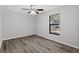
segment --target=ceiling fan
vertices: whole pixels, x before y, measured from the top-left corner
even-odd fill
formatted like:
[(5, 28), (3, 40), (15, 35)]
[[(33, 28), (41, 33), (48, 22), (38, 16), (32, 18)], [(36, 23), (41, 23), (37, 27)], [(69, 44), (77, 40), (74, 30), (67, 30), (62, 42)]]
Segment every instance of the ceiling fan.
[(29, 10), (29, 12), (28, 13), (33, 15), (38, 14), (39, 14), (39, 11), (44, 11), (44, 9), (34, 9), (32, 4), (31, 6), (30, 4), (30, 9), (25, 8), (21, 8), (21, 10)]

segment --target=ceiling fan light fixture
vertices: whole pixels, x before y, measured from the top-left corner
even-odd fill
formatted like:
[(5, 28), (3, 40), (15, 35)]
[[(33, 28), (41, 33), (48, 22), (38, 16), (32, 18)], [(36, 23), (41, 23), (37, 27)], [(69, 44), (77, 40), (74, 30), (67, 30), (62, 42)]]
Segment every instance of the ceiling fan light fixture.
[(31, 11), (30, 13), (31, 15), (35, 15), (38, 14), (34, 11)]

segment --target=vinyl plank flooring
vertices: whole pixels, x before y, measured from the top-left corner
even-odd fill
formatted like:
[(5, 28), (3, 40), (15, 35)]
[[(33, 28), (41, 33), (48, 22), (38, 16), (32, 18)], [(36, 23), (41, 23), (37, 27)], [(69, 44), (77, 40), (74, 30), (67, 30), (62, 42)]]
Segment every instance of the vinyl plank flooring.
[(52, 42), (44, 38), (34, 35), (35, 36), (29, 36), (18, 38), (16, 38), (8, 40), (4, 40), (2, 43), (1, 49), (1, 53), (66, 53), (69, 52), (60, 48), (62, 46), (60, 46), (56, 43), (52, 41)]

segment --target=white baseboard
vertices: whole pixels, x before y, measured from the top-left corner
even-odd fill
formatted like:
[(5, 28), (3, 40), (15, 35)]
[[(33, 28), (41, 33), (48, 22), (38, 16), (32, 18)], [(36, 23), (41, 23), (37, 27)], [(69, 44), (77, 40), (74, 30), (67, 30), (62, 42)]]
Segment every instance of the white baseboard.
[(79, 46), (72, 45), (68, 43), (56, 40), (52, 40), (63, 44), (74, 48), (79, 49)]
[(56, 42), (69, 46), (74, 48), (79, 49), (79, 46), (77, 46), (64, 42), (57, 40), (53, 40), (43, 36), (37, 34), (37, 35), (45, 38)]
[(5, 38), (1, 40), (6, 40), (15, 38), (22, 37), (34, 35), (36, 34), (31, 34), (29, 35), (23, 35), (14, 37), (6, 38)]
[(14, 38), (23, 37), (32, 35), (36, 35), (34, 34), (29, 34), (31, 35), (27, 35), (23, 36), (25, 35), (21, 36), (18, 36), (9, 38), (1, 39), (0, 42), (0, 49), (1, 47), (3, 39), (4, 40), (13, 39)]

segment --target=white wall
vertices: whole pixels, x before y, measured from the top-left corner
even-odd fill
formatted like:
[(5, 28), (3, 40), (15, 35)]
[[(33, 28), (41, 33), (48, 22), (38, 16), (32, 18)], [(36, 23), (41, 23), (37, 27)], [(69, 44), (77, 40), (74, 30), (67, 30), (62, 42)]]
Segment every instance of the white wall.
[(2, 33), (1, 30), (1, 24), (2, 26), (1, 21), (1, 7), (0, 10), (0, 47), (1, 45), (2, 40), (1, 33)]
[[(78, 27), (79, 23), (78, 20), (79, 22), (79, 13), (78, 15), (79, 11), (79, 6), (64, 6), (62, 7), (61, 7), (52, 11), (45, 13), (41, 15), (37, 16), (36, 22), (37, 26), (36, 25), (37, 29), (36, 28), (37, 32), (37, 35), (50, 39), (64, 44), (69, 45), (73, 47), (79, 48), (79, 25)], [(60, 36), (51, 34), (49, 34), (49, 15), (52, 15), (57, 13), (60, 13), (60, 22), (61, 20), (60, 25), (61, 29), (60, 30)]]
[(0, 41), (1, 39), (1, 8), (0, 10)]
[(17, 13), (10, 11), (6, 10), (2, 10), (2, 39), (7, 39), (19, 37), (24, 36), (33, 35), (34, 33), (34, 20), (33, 16), (27, 15), (25, 15)]

